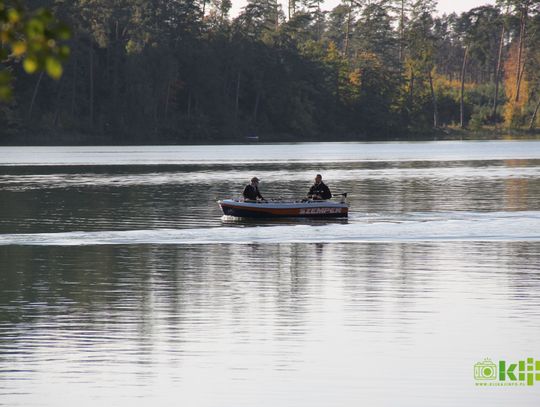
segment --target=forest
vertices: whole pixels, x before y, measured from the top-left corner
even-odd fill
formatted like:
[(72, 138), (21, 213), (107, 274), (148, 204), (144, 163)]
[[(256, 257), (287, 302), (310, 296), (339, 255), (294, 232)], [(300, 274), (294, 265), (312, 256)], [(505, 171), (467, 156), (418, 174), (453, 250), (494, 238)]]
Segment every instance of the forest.
[[(231, 15), (231, 0), (25, 0), (20, 15), (47, 17), (42, 20), (44, 44), (52, 47), (56, 57), (41, 60), (32, 55), (33, 48), (15, 34), (6, 34), (9, 22), (21, 20), (9, 10), (17, 5), (15, 0), (0, 0), (0, 84), (4, 89), (0, 107), (0, 144), (26, 143), (91, 144), (130, 144), (234, 142), (257, 136), (261, 141), (348, 140), (396, 139), (457, 129), (507, 129), (534, 130), (540, 123), (540, 0), (503, 0), (458, 14), (437, 14), (434, 0), (345, 0), (332, 10), (324, 12), (322, 0), (289, 0), (286, 7), (274, 0), (250, 0), (237, 16)], [(50, 28), (58, 21), (63, 22), (69, 31)]]

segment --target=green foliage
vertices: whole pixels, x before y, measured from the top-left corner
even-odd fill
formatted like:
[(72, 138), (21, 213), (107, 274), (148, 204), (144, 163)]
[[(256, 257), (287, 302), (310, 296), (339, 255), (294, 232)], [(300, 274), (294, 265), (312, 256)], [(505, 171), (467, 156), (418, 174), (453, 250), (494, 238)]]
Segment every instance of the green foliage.
[(10, 73), (6, 70), (1, 70), (0, 73), (0, 100), (5, 100), (10, 99), (12, 95), (12, 91), (10, 86), (11, 84), (11, 77)]
[(22, 65), (25, 71), (30, 74), (43, 70), (52, 78), (59, 79), (63, 71), (62, 62), (66, 60), (69, 54), (69, 48), (62, 43), (70, 38), (70, 31), (66, 25), (56, 20), (50, 11), (45, 8), (39, 8), (33, 11), (28, 11), (16, 0), (0, 0), (0, 42), (5, 45), (0, 49), (0, 99), (9, 99), (12, 93), (11, 86), (12, 79), (9, 67), (15, 62), (22, 60)]

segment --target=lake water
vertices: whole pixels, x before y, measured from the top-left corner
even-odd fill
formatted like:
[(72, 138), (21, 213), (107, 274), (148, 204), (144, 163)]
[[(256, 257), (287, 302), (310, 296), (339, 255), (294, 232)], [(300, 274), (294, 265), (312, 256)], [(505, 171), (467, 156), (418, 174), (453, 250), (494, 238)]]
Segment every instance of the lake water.
[[(318, 143), (224, 146), (130, 147), (0, 147), (0, 406), (144, 406), (153, 405), (210, 406), (537, 406), (540, 400), (540, 379), (532, 386), (478, 386), (474, 374), (474, 365), (488, 358), (512, 362), (540, 356), (540, 141), (369, 143)], [(306, 193), (315, 174), (321, 172), (333, 192), (348, 192), (351, 206), (347, 220), (305, 220), (253, 221), (222, 218), (217, 199), (239, 196), (246, 182), (255, 175), (262, 179), (261, 192), (268, 198), (300, 198)]]

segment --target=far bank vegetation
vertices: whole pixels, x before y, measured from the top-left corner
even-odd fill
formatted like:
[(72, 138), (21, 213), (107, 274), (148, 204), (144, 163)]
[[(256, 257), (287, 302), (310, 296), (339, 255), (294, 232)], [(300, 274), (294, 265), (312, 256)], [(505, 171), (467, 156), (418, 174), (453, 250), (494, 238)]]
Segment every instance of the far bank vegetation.
[(66, 2), (27, 0), (24, 5), (30, 10), (44, 6), (72, 28), (69, 59), (64, 63), (62, 77), (57, 81), (43, 74), (26, 75), (14, 60), (4, 60), (0, 68), (13, 70), (13, 99), (0, 105), (0, 143), (63, 135), (62, 142), (93, 141), (111, 143), (155, 143), (228, 142), (255, 135), (262, 139), (323, 140), (395, 138), (455, 129), (535, 130), (540, 124), (540, 0), (506, 0), (458, 14), (438, 15), (434, 0), (346, 0), (330, 11), (323, 11), (319, 0), (290, 0), (286, 8), (275, 0), (250, 0), (238, 16), (230, 16), (231, 0), (75, 0)]

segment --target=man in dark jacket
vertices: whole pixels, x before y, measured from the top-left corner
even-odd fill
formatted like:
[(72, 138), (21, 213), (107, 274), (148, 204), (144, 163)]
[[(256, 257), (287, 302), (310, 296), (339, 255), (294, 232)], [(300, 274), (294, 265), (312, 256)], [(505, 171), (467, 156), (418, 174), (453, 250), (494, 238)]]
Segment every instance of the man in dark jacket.
[(308, 198), (315, 200), (322, 200), (331, 199), (332, 195), (329, 188), (322, 181), (322, 176), (318, 173), (315, 178), (315, 182), (310, 189), (308, 193)]
[(264, 200), (263, 196), (261, 195), (259, 190), (258, 187), (259, 183), (259, 179), (257, 177), (253, 177), (250, 184), (246, 185), (246, 186), (243, 192), (243, 196), (245, 200), (249, 200), (256, 201), (259, 197), (259, 199)]

